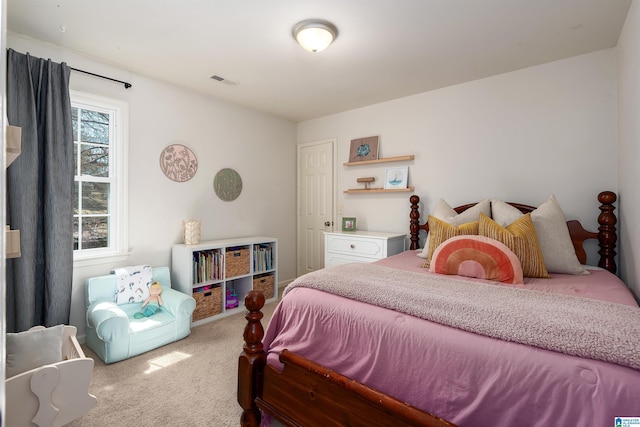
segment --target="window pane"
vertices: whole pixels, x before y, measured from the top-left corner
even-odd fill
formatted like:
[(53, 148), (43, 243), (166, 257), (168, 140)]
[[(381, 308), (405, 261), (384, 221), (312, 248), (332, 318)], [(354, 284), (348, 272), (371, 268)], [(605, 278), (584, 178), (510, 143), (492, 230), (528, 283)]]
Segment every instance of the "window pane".
[(73, 219), (73, 250), (77, 250), (79, 249), (78, 245), (79, 229), (79, 220), (76, 216)]
[(107, 183), (83, 182), (81, 187), (82, 195), (82, 215), (93, 214), (108, 214), (109, 188), (111, 184)]
[(102, 144), (109, 144), (109, 115), (107, 114), (89, 110), (81, 110), (81, 141)]
[(73, 205), (73, 211), (74, 215), (78, 215), (79, 211), (79, 196), (78, 198), (79, 192), (79, 187), (81, 183), (76, 181), (74, 184)]
[(78, 144), (74, 143), (74, 152), (73, 156), (74, 162), (74, 175), (78, 175), (79, 174), (78, 165), (78, 156), (77, 158), (78, 152)]
[(109, 243), (108, 240), (108, 217), (94, 217), (86, 218), (82, 218), (82, 249), (86, 249), (107, 248)]
[(78, 122), (77, 124), (78, 116), (78, 108), (72, 108), (72, 118), (73, 134), (73, 138), (74, 142), (78, 141), (78, 130), (77, 132), (78, 126)]
[(98, 146), (86, 144), (81, 144), (81, 168), (80, 175), (87, 175), (99, 177), (109, 177), (109, 150), (108, 146)]

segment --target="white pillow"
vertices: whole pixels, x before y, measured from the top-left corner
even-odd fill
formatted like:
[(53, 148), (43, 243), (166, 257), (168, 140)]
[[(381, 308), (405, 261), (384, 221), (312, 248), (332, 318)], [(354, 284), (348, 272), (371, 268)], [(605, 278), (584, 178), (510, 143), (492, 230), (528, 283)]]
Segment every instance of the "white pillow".
[(148, 265), (139, 265), (137, 266), (124, 267), (113, 270), (112, 273), (116, 275), (116, 292), (115, 296), (116, 304), (141, 303), (148, 299), (150, 295), (149, 289), (152, 283), (152, 268)]
[[(578, 260), (572, 243), (564, 214), (554, 195), (550, 195), (549, 199), (531, 213), (532, 218), (546, 267), (549, 273), (570, 274), (588, 274)], [(518, 209), (504, 202), (497, 200), (491, 200), (492, 219), (504, 228), (523, 215)]]
[(30, 330), (18, 333), (6, 333), (6, 378), (10, 378), (14, 376), (38, 367), (62, 361), (62, 342), (64, 329), (64, 325), (57, 325), (57, 326), (36, 330)]
[[(440, 220), (452, 225), (457, 226), (470, 222), (477, 221), (479, 218), (481, 212), (488, 216), (491, 216), (491, 205), (489, 199), (482, 200), (472, 207), (459, 214), (445, 201), (440, 199), (433, 212), (431, 215)], [(424, 248), (417, 256), (426, 259), (428, 258), (429, 246), (429, 235), (427, 235)]]

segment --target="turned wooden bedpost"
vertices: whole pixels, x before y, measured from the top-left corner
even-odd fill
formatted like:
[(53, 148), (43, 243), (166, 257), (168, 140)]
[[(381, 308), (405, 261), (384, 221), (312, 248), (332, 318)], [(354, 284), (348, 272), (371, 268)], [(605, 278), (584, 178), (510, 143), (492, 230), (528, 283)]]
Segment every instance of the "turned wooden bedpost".
[(609, 191), (603, 191), (598, 196), (598, 200), (601, 204), (600, 208), (601, 212), (598, 218), (599, 228), (598, 237), (600, 248), (599, 252), (600, 256), (600, 260), (598, 266), (616, 274), (617, 268), (615, 261), (617, 236), (616, 230), (617, 218), (613, 211), (615, 208), (612, 204), (616, 202), (617, 198), (616, 193)]
[(419, 208), (418, 204), (420, 200), (419, 196), (413, 194), (410, 198), (411, 207), (410, 216), (410, 249), (413, 250), (419, 249), (419, 223), (420, 215)]
[(245, 317), (247, 321), (243, 335), (245, 342), (242, 352), (239, 357), (238, 368), (238, 384), (237, 401), (243, 409), (241, 417), (241, 427), (259, 427), (261, 419), (260, 412), (255, 402), (256, 397), (262, 388), (262, 376), (266, 361), (266, 354), (264, 350), (262, 340), (264, 336), (264, 330), (260, 321), (263, 316), (261, 310), (265, 302), (265, 298), (262, 292), (253, 290), (245, 296), (245, 306), (248, 311)]

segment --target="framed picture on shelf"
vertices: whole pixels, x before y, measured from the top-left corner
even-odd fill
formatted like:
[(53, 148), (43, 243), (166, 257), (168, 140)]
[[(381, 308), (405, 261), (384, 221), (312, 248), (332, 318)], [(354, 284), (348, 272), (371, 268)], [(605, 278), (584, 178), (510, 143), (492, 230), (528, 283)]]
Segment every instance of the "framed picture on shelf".
[(351, 140), (349, 159), (349, 162), (355, 162), (369, 160), (378, 160), (378, 151), (379, 145), (378, 136), (370, 136), (372, 137), (359, 138)]
[(343, 217), (342, 220), (342, 231), (345, 232), (356, 231), (356, 218), (354, 217)]
[(384, 189), (400, 189), (407, 188), (408, 178), (408, 166), (401, 167), (387, 168), (386, 172), (384, 185)]

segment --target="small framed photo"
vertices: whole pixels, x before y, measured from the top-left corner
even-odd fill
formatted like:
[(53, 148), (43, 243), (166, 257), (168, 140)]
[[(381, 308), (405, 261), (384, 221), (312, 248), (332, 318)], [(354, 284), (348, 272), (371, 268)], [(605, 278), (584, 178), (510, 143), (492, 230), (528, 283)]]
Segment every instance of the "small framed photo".
[(342, 220), (342, 230), (343, 232), (347, 232), (356, 231), (356, 218), (354, 217), (343, 217)]
[(408, 166), (401, 167), (387, 168), (386, 173), (384, 185), (384, 189), (398, 189), (407, 188), (408, 178)]
[(370, 137), (359, 138), (351, 140), (349, 159), (349, 162), (355, 162), (369, 160), (378, 160), (378, 151), (379, 145), (378, 136), (372, 136)]

